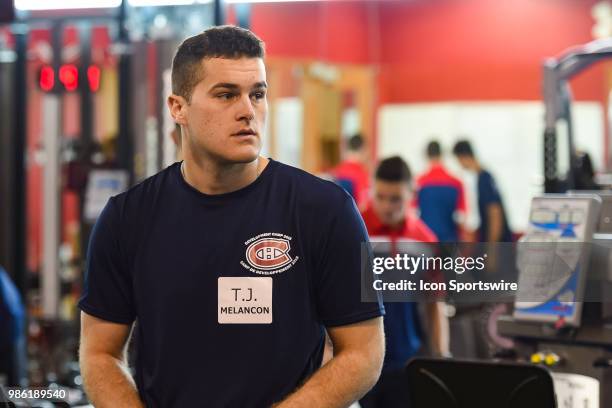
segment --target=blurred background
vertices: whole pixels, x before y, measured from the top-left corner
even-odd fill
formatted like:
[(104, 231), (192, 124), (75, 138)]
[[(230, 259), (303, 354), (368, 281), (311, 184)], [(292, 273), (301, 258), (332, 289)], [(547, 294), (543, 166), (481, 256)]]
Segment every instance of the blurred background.
[[(441, 143), (443, 163), (464, 183), (467, 201), (466, 240), (473, 239), (479, 224), (475, 175), (462, 169), (452, 155), (453, 144), (459, 139), (469, 139), (483, 167), (493, 174), (505, 203), (509, 226), (517, 238), (527, 227), (531, 200), (537, 194), (578, 188), (585, 170), (595, 189), (610, 184), (612, 66), (605, 38), (612, 36), (612, 2), (596, 0), (330, 0), (326, 1), (138, 0), (0, 0), (0, 264), (4, 277), (4, 312), (14, 334), (0, 348), (0, 383), (25, 386), (58, 383), (78, 389), (81, 383), (76, 362), (79, 326), (76, 305), (82, 286), (84, 260), (89, 232), (107, 199), (175, 162), (177, 153), (171, 134), (175, 126), (164, 104), (169, 91), (172, 53), (183, 39), (215, 24), (236, 24), (250, 29), (266, 42), (270, 113), (263, 154), (319, 175), (332, 175), (345, 156), (349, 137), (361, 133), (365, 148), (364, 166), (371, 171), (381, 158), (400, 154), (415, 175), (427, 170), (426, 145), (434, 139)], [(576, 75), (550, 77), (549, 95), (545, 95), (545, 62), (569, 52), (596, 52)], [(592, 171), (582, 165), (588, 156)]]

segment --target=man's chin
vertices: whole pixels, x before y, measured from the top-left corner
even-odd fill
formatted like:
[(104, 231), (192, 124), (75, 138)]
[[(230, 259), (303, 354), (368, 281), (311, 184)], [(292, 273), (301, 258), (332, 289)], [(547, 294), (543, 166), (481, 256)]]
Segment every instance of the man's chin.
[(226, 156), (226, 160), (229, 162), (238, 164), (239, 163), (250, 163), (256, 160), (259, 156), (259, 150), (254, 150), (247, 152), (236, 152), (232, 154)]

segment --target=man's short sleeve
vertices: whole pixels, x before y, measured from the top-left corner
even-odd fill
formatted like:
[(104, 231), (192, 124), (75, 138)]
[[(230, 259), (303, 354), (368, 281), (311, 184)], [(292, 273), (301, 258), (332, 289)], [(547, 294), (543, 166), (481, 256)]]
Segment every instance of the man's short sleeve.
[(487, 206), (491, 204), (497, 204), (501, 203), (501, 197), (495, 182), (492, 176), (488, 173), (484, 173), (481, 177), (481, 181), (479, 184), (479, 200), (483, 205)]
[(362, 274), (372, 273), (372, 268), (368, 261), (362, 263), (362, 247), (367, 250), (368, 256), (364, 258), (371, 260), (371, 250), (367, 233), (365, 226), (353, 201), (347, 198), (334, 219), (324, 240), (315, 277), (314, 288), (319, 316), (325, 326), (341, 326), (381, 316), (385, 313), (381, 302), (361, 302), (361, 290)]
[(122, 255), (119, 243), (120, 235), (118, 231), (119, 219), (115, 200), (111, 198), (100, 215), (92, 231), (89, 244), (83, 293), (79, 303), (79, 308), (85, 312), (101, 319), (117, 323), (128, 324), (132, 323), (135, 317), (132, 293), (132, 282), (127, 269), (125, 260)]

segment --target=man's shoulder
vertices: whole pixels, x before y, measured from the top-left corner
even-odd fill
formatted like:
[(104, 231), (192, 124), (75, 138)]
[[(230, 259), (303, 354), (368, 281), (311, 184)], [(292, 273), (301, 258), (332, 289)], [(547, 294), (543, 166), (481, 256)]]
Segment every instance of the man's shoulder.
[(446, 167), (443, 166), (442, 169), (443, 173), (447, 179), (457, 186), (461, 187), (464, 185), (463, 184), (462, 180), (458, 177)]
[(491, 173), (489, 171), (485, 170), (481, 170), (478, 177), (478, 185), (479, 189), (492, 190), (497, 190), (497, 187), (495, 179)]
[(125, 191), (112, 197), (122, 213), (129, 210), (140, 212), (145, 209), (147, 203), (153, 203), (158, 195), (163, 193), (164, 186), (175, 169), (180, 163), (174, 163), (155, 174), (139, 182)]
[(361, 176), (365, 174), (369, 175), (368, 171), (365, 165), (359, 162), (346, 160), (341, 162), (335, 167), (331, 171), (332, 174), (344, 175)]
[(276, 162), (278, 166), (277, 173), (281, 188), (290, 193), (295, 193), (300, 201), (307, 205), (326, 208), (336, 205), (341, 206), (351, 197), (344, 189), (332, 181), (319, 177), (301, 169), (280, 162)]
[(487, 170), (483, 169), (482, 168), (478, 174), (479, 178), (483, 180), (492, 180), (493, 178), (492, 174)]
[(434, 169), (430, 169), (424, 173), (418, 176), (416, 180), (418, 186), (421, 187), (428, 185), (435, 186), (451, 186), (457, 188), (462, 188), (463, 184), (461, 180), (449, 171), (445, 166), (439, 165)]

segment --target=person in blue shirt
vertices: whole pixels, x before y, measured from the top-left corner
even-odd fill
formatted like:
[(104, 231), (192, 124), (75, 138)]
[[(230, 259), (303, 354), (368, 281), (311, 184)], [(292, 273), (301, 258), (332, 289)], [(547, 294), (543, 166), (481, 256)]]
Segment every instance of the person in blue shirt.
[(420, 217), (435, 234), (440, 242), (458, 242), (460, 238), (461, 227), (466, 211), (466, 204), (463, 183), (447, 170), (442, 161), (442, 150), (438, 141), (430, 141), (427, 146), (426, 153), (429, 165), (428, 170), (416, 179), (416, 203), (419, 210)]
[[(94, 228), (89, 245), (83, 296), (78, 304), (82, 311), (80, 361), (86, 391), (95, 407), (237, 407), (346, 407), (361, 397), (378, 380), (384, 353), (382, 317), (384, 310), (380, 302), (361, 302), (361, 274), (371, 272), (369, 257), (362, 263), (362, 248), (369, 248), (367, 232), (353, 200), (341, 187), (300, 170), (259, 156), (267, 115), (267, 85), (262, 41), (246, 29), (221, 25), (185, 40), (179, 47), (172, 63), (172, 93), (168, 98), (170, 113), (181, 129), (181, 149), (184, 159), (109, 200)], [(131, 330), (137, 331), (137, 355), (134, 378), (127, 372), (125, 349)], [(333, 358), (321, 367), (326, 330), (334, 346)]]
[(508, 222), (501, 195), (493, 177), (488, 171), (482, 168), (474, 153), (473, 149), (470, 142), (466, 140), (460, 140), (454, 145), (453, 152), (462, 167), (467, 170), (477, 173), (478, 178), (477, 185), (477, 192), (478, 210), (480, 218), (479, 237), (479, 242), (512, 242), (512, 234)]
[[(500, 273), (500, 278), (504, 278), (503, 271), (508, 270), (503, 266), (512, 264), (514, 257), (508, 247), (503, 250), (496, 243), (513, 241), (512, 233), (509, 226), (501, 195), (492, 174), (481, 167), (470, 142), (466, 140), (460, 140), (454, 145), (453, 152), (462, 167), (467, 170), (477, 173), (477, 197), (480, 226), (478, 232), (478, 241), (487, 243), (487, 267), (490, 273)], [(476, 329), (474, 335), (477, 343), (485, 346), (475, 350), (479, 358), (488, 358), (493, 356), (498, 349), (510, 349), (514, 346), (511, 340), (500, 336), (497, 329), (497, 315), (509, 313), (510, 306), (504, 303), (496, 304), (481, 305), (479, 314), (474, 314), (472, 318), (474, 322), (473, 327), (485, 326), (480, 329)]]

